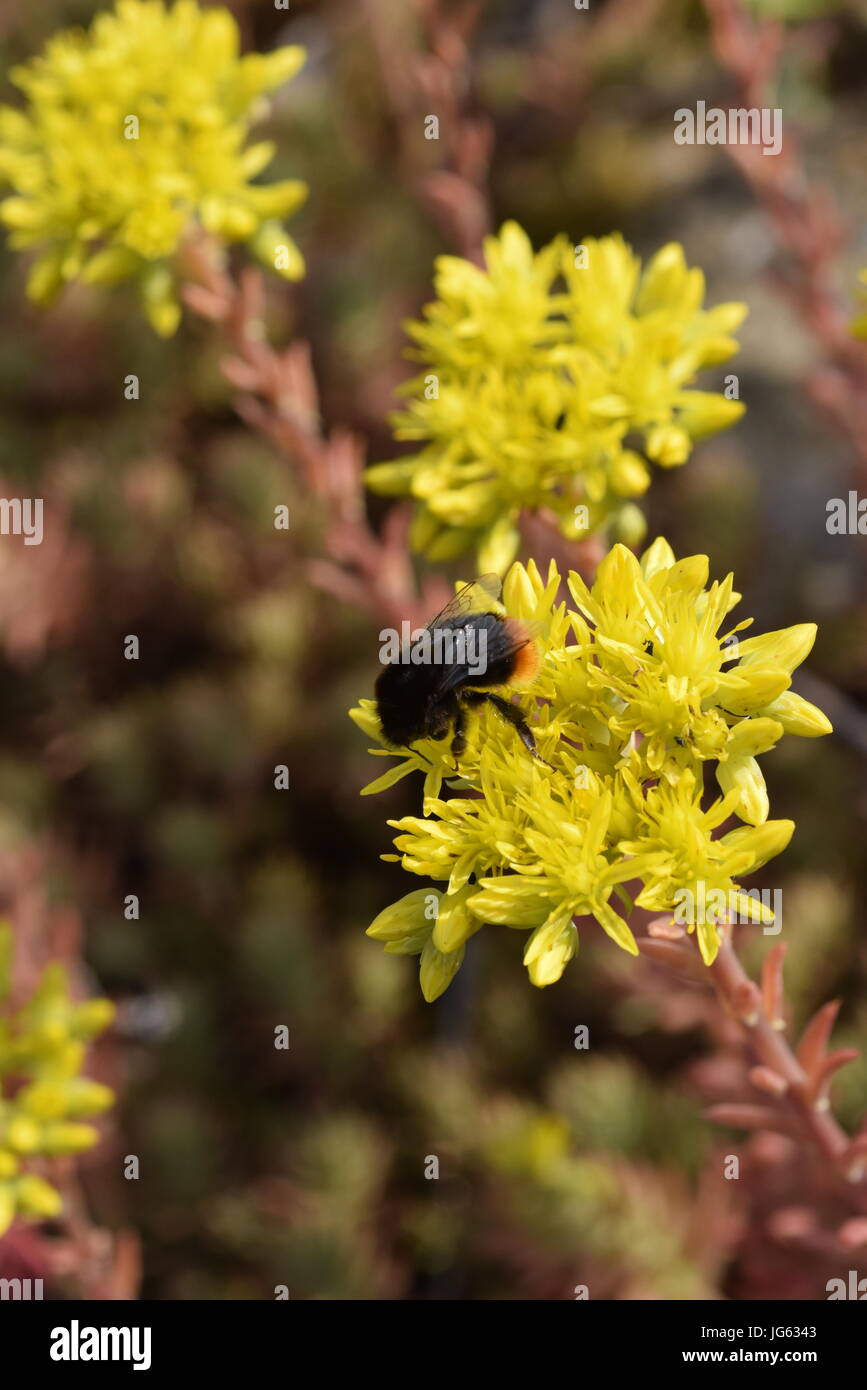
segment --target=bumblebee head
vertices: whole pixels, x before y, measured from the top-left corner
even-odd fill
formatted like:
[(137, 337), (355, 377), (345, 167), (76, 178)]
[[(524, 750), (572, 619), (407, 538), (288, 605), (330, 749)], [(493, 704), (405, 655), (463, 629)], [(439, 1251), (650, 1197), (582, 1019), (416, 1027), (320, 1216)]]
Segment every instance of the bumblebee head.
[(379, 718), (383, 734), (387, 742), (397, 747), (405, 746), (425, 736), (426, 712), (424, 704), (420, 706), (418, 699), (414, 694), (411, 669), (398, 664), (386, 666), (376, 680), (374, 690)]

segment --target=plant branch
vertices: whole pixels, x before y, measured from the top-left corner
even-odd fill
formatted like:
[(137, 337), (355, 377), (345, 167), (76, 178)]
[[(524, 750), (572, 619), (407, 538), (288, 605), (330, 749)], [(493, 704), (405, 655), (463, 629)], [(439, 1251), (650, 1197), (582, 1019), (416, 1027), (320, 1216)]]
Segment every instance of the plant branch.
[(187, 246), (184, 258), (190, 279), (182, 294), (189, 309), (221, 328), (229, 351), (220, 364), (224, 375), (237, 392), (233, 406), (240, 418), (297, 466), (309, 494), (321, 502), (325, 513), (324, 558), (309, 561), (308, 572), (312, 582), (348, 603), (394, 623), (407, 618), (418, 621), (446, 601), (448, 589), (441, 581), (428, 579), (418, 594), (407, 544), (408, 517), (405, 507), (392, 508), (379, 537), (367, 521), (362, 478), (364, 451), (363, 441), (346, 429), (324, 430), (309, 345), (301, 340), (280, 351), (267, 344), (264, 326), (264, 288), (259, 270), (246, 269), (236, 283), (225, 269), (210, 242), (200, 238)]
[(697, 981), (700, 977), (713, 989), (724, 1012), (738, 1024), (742, 1040), (756, 1062), (748, 1074), (751, 1084), (765, 1095), (760, 1107), (750, 1098), (712, 1107), (708, 1118), (731, 1126), (775, 1131), (782, 1134), (800, 1136), (821, 1154), (858, 1212), (867, 1212), (867, 1128), (852, 1139), (831, 1114), (827, 1090), (833, 1072), (857, 1055), (851, 1048), (828, 1053), (831, 1032), (839, 1005), (835, 1002), (822, 1007), (807, 1027), (795, 1051), (785, 1037), (782, 972), (785, 949), (781, 943), (774, 947), (764, 963), (761, 988), (749, 977), (732, 944), (730, 927), (720, 926), (721, 949), (712, 965), (701, 969), (696, 942), (668, 917), (649, 924), (649, 936), (638, 940), (641, 953), (656, 964)]

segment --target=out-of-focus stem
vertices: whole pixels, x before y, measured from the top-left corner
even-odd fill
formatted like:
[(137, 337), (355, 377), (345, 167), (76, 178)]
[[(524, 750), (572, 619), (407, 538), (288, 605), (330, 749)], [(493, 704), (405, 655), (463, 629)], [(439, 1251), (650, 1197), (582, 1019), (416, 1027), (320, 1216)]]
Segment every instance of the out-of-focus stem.
[(709, 968), (701, 965), (696, 942), (666, 918), (650, 924), (650, 936), (638, 940), (641, 953), (658, 965), (691, 980), (710, 984), (727, 1015), (739, 1025), (743, 1040), (757, 1063), (750, 1072), (750, 1082), (763, 1097), (760, 1106), (751, 1098), (713, 1106), (707, 1114), (716, 1122), (748, 1129), (768, 1129), (804, 1139), (821, 1154), (841, 1182), (841, 1189), (859, 1212), (867, 1212), (867, 1129), (851, 1139), (832, 1115), (826, 1092), (832, 1073), (857, 1055), (848, 1049), (829, 1054), (827, 1049), (838, 1005), (829, 1003), (820, 1009), (806, 1029), (796, 1052), (786, 1039), (782, 979), (784, 948), (778, 944), (768, 955), (763, 968), (761, 989), (748, 975), (731, 942), (730, 927), (720, 926), (720, 950)]
[[(843, 218), (828, 189), (813, 186), (807, 176), (797, 136), (787, 124), (782, 149), (770, 158), (759, 146), (731, 144), (726, 150), (751, 186), (768, 219), (773, 234), (785, 257), (785, 267), (778, 280), (796, 311), (826, 357), (809, 371), (806, 384), (810, 395), (843, 432), (854, 450), (860, 476), (867, 476), (867, 350), (850, 332), (851, 311), (841, 302), (835, 287), (834, 266), (847, 234)], [(749, 109), (767, 107), (777, 74), (785, 36), (784, 26), (771, 19), (753, 19), (740, 0), (704, 0), (711, 28), (711, 38), (718, 60), (735, 81), (738, 104)]]
[(730, 941), (724, 940), (715, 961), (709, 968), (709, 973), (724, 1003), (743, 1025), (749, 1043), (758, 1059), (786, 1082), (785, 1095), (814, 1142), (836, 1166), (849, 1150), (850, 1141), (829, 1110), (808, 1099), (809, 1079), (787, 1042), (781, 1027), (782, 1020), (769, 1020), (761, 1000), (757, 1001), (755, 1014), (744, 1012), (743, 1000), (756, 988), (746, 972)]

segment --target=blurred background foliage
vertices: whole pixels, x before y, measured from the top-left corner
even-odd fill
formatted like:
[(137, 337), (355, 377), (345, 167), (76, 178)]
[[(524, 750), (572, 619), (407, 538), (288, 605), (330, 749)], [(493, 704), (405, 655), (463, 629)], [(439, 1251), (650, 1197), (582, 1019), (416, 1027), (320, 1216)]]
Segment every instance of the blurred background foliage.
[[(315, 590), (305, 574), (323, 523), (282, 459), (237, 422), (209, 328), (189, 318), (170, 342), (154, 337), (125, 295), (72, 289), (49, 315), (27, 304), (21, 259), (0, 255), (0, 491), (46, 497), (56, 536), (15, 559), (7, 537), (0, 555), (0, 850), (10, 862), (33, 841), (49, 846), (47, 893), (81, 913), (93, 985), (120, 1005), (108, 1077), (122, 1092), (114, 1130), (83, 1168), (93, 1219), (137, 1229), (143, 1243), (144, 1298), (263, 1298), (285, 1283), (292, 1298), (571, 1298), (582, 1283), (595, 1298), (820, 1297), (835, 1267), (819, 1250), (790, 1252), (777, 1217), (793, 1200), (784, 1183), (763, 1181), (761, 1144), (708, 1126), (700, 1111), (727, 1075), (726, 1041), (708, 1030), (704, 997), (666, 984), (591, 933), (559, 986), (540, 993), (526, 985), (518, 933), (482, 932), (451, 992), (433, 1008), (421, 1003), (410, 960), (382, 954), (363, 929), (402, 889), (400, 869), (377, 859), (390, 845), (384, 818), (411, 812), (417, 791), (403, 783), (372, 804), (356, 794), (374, 773), (346, 709), (373, 686), (378, 625)], [(787, 740), (766, 768), (776, 815), (794, 817), (798, 833), (763, 885), (782, 889), (789, 993), (797, 1022), (831, 996), (842, 996), (841, 1043), (863, 1041), (867, 1027), (867, 959), (863, 922), (867, 656), (864, 541), (825, 533), (825, 502), (852, 487), (849, 449), (799, 388), (818, 351), (770, 282), (777, 254), (766, 223), (722, 149), (673, 145), (673, 109), (727, 98), (700, 5), (688, 0), (592, 0), (587, 14), (563, 0), (489, 0), (472, 47), (476, 101), (496, 122), (491, 188), (496, 222), (515, 217), (536, 242), (621, 230), (643, 256), (673, 237), (708, 274), (710, 303), (741, 298), (751, 307), (734, 369), (748, 410), (737, 429), (699, 446), (686, 468), (657, 478), (647, 498), (651, 536), (664, 530), (678, 553), (709, 552), (716, 578), (733, 567), (759, 631), (814, 618), (821, 628), (810, 671), (844, 696), (833, 741)], [(279, 149), (272, 176), (306, 178), (312, 197), (292, 226), (310, 268), (300, 287), (268, 284), (272, 340), (310, 339), (326, 419), (366, 434), (372, 461), (398, 455), (385, 419), (404, 376), (402, 319), (430, 298), (432, 258), (447, 248), (397, 175), (379, 68), (361, 6), (294, 0), (289, 13), (264, 0), (231, 3), (250, 48), (305, 43), (308, 65), (278, 99), (268, 124)], [(753, 0), (752, 10), (802, 24), (781, 73), (778, 103), (803, 131), (810, 170), (829, 182), (856, 230), (839, 270), (839, 293), (851, 296), (867, 251), (863, 130), (867, 111), (865, 6), (828, 0)], [(0, 6), (3, 67), (30, 56), (56, 28), (91, 19), (93, 0), (44, 0), (36, 7)], [(841, 1117), (851, 1125), (863, 1113), (867, 1067), (857, 1063), (835, 1086)], [(724, 1154), (742, 1155), (745, 1180), (723, 1180)], [(125, 1153), (140, 1155), (140, 1180), (122, 1180)], [(290, 533), (274, 531), (274, 506), (290, 507)], [(124, 636), (139, 635), (140, 661), (123, 660)], [(747, 949), (754, 967), (771, 944), (759, 934)], [(289, 766), (290, 790), (274, 790), (274, 765)], [(141, 399), (124, 400), (123, 378), (140, 377)], [(124, 919), (126, 895), (139, 895), (140, 920)], [(590, 1051), (573, 1046), (580, 1024), (590, 1027)], [(289, 1050), (272, 1045), (279, 1024), (289, 1026)]]

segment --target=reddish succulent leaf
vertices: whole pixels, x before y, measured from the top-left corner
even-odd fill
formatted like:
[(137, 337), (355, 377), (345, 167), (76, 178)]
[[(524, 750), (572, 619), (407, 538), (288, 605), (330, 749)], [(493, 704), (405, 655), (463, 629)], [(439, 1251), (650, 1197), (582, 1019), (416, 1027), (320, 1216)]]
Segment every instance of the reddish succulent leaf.
[(783, 963), (786, 951), (785, 943), (779, 942), (769, 953), (763, 964), (761, 976), (763, 1008), (768, 1021), (775, 1027), (782, 1027), (784, 1021), (783, 972)]
[(812, 1074), (825, 1052), (840, 1006), (840, 1000), (831, 1001), (820, 1008), (807, 1025), (796, 1050), (797, 1058), (808, 1075)]
[(749, 1081), (759, 1089), (773, 1096), (779, 1096), (785, 1093), (788, 1088), (788, 1084), (783, 1076), (769, 1067), (763, 1066), (756, 1066), (749, 1071)]
[(714, 1105), (704, 1112), (705, 1117), (715, 1123), (752, 1130), (768, 1129), (786, 1133), (791, 1129), (789, 1121), (782, 1113), (769, 1107), (743, 1102), (733, 1102)]
[(654, 940), (647, 938), (640, 938), (637, 943), (641, 954), (654, 962), (688, 977), (694, 979), (704, 978), (705, 973), (698, 956), (685, 946), (666, 940)]

